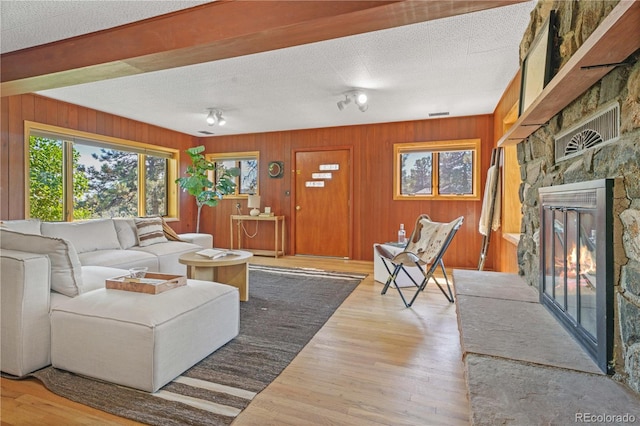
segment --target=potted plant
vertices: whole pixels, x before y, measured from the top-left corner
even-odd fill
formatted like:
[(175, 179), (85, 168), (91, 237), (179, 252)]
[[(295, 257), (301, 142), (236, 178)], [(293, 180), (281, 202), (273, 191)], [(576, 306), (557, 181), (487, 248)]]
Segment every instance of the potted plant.
[[(197, 214), (196, 232), (199, 232), (201, 210), (204, 205), (212, 207), (217, 205), (219, 200), (225, 195), (234, 193), (236, 185), (234, 177), (239, 175), (239, 168), (233, 168), (217, 167), (214, 163), (207, 160), (202, 153), (206, 147), (198, 146), (186, 150), (192, 161), (191, 165), (187, 167), (186, 176), (177, 179), (176, 181), (182, 189), (195, 197), (198, 209)], [(215, 184), (209, 178), (210, 172), (217, 176), (217, 181)]]

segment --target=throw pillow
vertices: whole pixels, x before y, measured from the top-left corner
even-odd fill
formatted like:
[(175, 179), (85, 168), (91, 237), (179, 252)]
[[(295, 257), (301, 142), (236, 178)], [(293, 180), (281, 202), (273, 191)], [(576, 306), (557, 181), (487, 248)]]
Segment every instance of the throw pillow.
[(175, 241), (184, 242), (179, 236), (167, 223), (164, 218), (162, 218), (162, 222), (163, 230), (164, 233), (166, 238), (171, 241)]
[(114, 218), (113, 220), (119, 242), (122, 249), (128, 249), (137, 245), (138, 244), (137, 235), (137, 229), (133, 218)]
[(164, 233), (162, 223), (162, 218), (158, 217), (154, 218), (136, 218), (135, 221), (138, 239), (138, 246), (143, 247), (168, 241)]
[(3, 249), (14, 250), (48, 255), (51, 265), (51, 289), (67, 296), (73, 297), (83, 293), (84, 289), (82, 281), (81, 266), (77, 253), (74, 247), (70, 242), (63, 239), (31, 234), (25, 234), (8, 230), (0, 229), (0, 247)]

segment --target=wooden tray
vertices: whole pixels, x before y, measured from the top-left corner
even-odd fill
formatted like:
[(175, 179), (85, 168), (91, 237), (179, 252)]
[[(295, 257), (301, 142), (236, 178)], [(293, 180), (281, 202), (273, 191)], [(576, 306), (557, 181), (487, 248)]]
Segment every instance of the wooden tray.
[(106, 280), (106, 288), (135, 292), (151, 294), (157, 294), (179, 287), (186, 285), (187, 280), (186, 276), (155, 273), (147, 272), (144, 278), (132, 278), (128, 276), (123, 276), (111, 278)]

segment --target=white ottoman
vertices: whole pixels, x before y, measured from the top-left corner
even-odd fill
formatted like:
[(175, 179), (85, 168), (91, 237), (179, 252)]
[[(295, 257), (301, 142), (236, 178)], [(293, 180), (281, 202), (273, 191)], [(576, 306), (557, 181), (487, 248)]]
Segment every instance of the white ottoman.
[(54, 367), (90, 377), (150, 392), (154, 392), (236, 336), (239, 331), (239, 293), (235, 287), (222, 284), (189, 279), (187, 285), (155, 295), (117, 290), (98, 289), (75, 297), (53, 308), (51, 314), (51, 360)]

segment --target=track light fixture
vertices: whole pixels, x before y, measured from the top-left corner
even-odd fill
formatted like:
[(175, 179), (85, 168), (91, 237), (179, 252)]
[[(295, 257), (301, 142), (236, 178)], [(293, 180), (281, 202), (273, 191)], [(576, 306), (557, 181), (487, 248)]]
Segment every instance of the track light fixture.
[(206, 120), (209, 126), (213, 126), (214, 125), (216, 121), (215, 114), (214, 110), (209, 110)]
[(342, 111), (346, 105), (350, 104), (353, 101), (358, 107), (361, 112), (365, 112), (368, 108), (368, 98), (366, 94), (361, 90), (353, 90), (348, 92), (344, 93), (345, 99), (338, 102), (337, 104), (338, 108)]
[(216, 122), (219, 126), (223, 126), (226, 124), (226, 120), (223, 116), (221, 110), (214, 108), (209, 108), (208, 111), (209, 111), (206, 120), (209, 126), (212, 126), (216, 124)]

